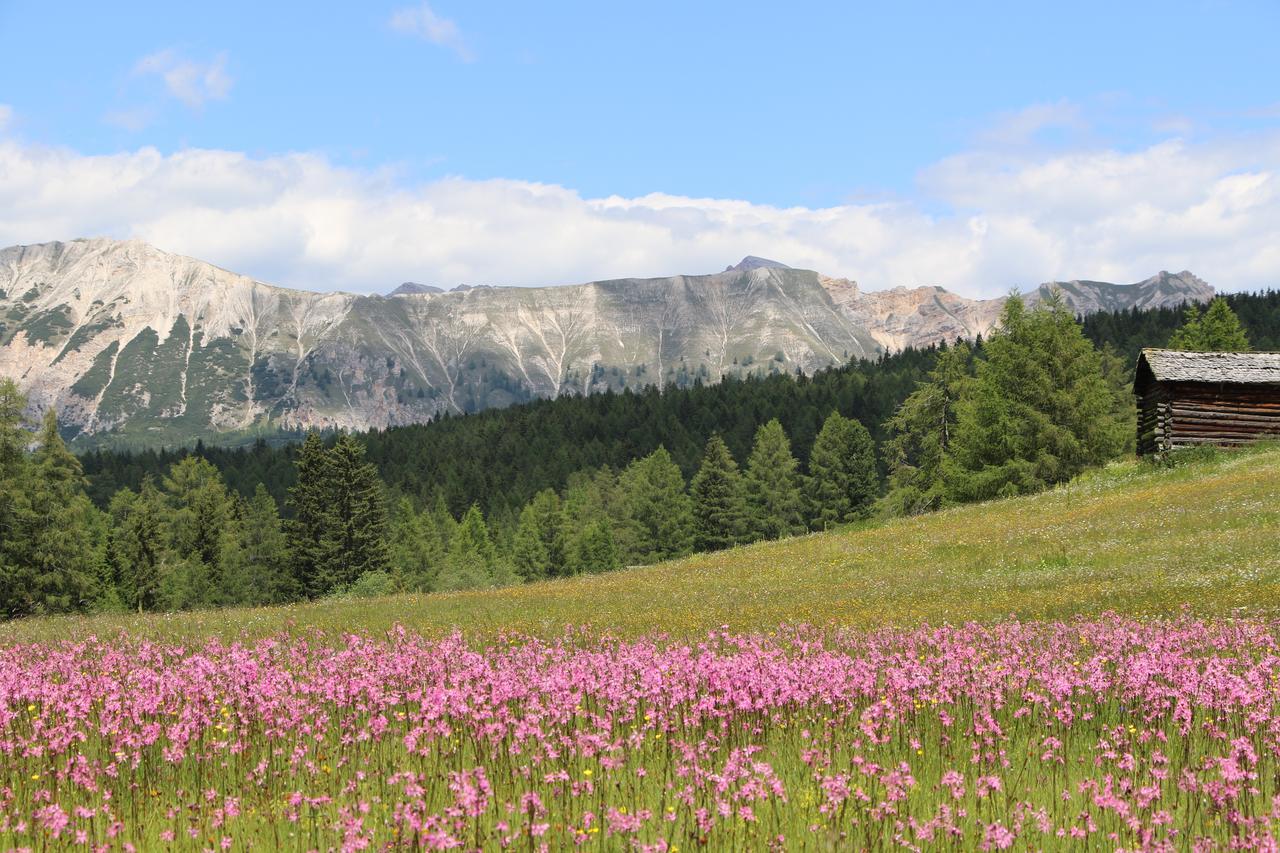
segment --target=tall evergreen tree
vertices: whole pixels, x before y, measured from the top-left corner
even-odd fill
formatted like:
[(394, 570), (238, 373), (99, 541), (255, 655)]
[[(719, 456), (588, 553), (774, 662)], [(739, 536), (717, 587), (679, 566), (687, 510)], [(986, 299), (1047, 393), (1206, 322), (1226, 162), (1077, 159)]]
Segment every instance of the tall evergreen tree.
[(550, 574), (550, 560), (543, 537), (538, 513), (532, 503), (525, 506), (521, 513), (512, 546), (512, 558), (515, 572), (524, 581), (531, 582), (547, 578)]
[(163, 499), (151, 480), (144, 480), (139, 493), (123, 492), (113, 501), (111, 511), (114, 520), (110, 555), (118, 576), (122, 599), (127, 606), (140, 612), (153, 609), (159, 604), (161, 577), (166, 556)]
[(554, 489), (542, 489), (528, 505), (538, 524), (538, 533), (543, 541), (543, 547), (547, 553), (547, 574), (553, 578), (568, 574), (568, 537), (561, 500)]
[(310, 433), (304, 441), (296, 459), (297, 483), (290, 490), (289, 504), (293, 514), (286, 526), (287, 541), (296, 583), (304, 596), (314, 598), (324, 593), (327, 567), (333, 558), (331, 532), (337, 525), (334, 506), (332, 460), (318, 433)]
[(221, 576), (224, 543), (234, 540), (236, 521), (233, 501), (217, 469), (209, 461), (197, 456), (188, 456), (173, 465), (163, 483), (168, 505), (167, 522), (169, 549), (177, 560), (196, 560), (205, 567), (203, 574), (187, 572), (187, 577), (198, 578), (200, 588), (213, 595), (215, 599), (206, 601), (184, 592), (172, 593), (192, 607), (219, 603), (219, 596), (223, 586)]
[(816, 529), (825, 529), (831, 526), (850, 522), (869, 515), (878, 490), (874, 443), (868, 430), (859, 422), (832, 412), (825, 421), (814, 442), (809, 461), (809, 499), (811, 525)]
[(574, 540), (571, 552), (572, 573), (598, 573), (616, 570), (620, 565), (620, 555), (609, 523), (604, 519), (596, 519), (588, 524)]
[(51, 613), (85, 609), (93, 598), (93, 583), (98, 574), (95, 543), (91, 539), (90, 515), (95, 512), (85, 493), (86, 481), (79, 461), (67, 449), (59, 433), (56, 412), (50, 408), (46, 413), (25, 487), (27, 496), (19, 522), (22, 556), (17, 563), (25, 583), (24, 612)]
[(495, 580), (494, 571), (497, 558), (483, 515), (477, 506), (473, 504), (464, 516), (453, 535), (449, 553), (438, 579), (437, 588), (443, 591), (483, 588), (494, 585)]
[(446, 555), (449, 551), (453, 535), (458, 525), (457, 521), (450, 512), (442, 492), (437, 492), (436, 496), (431, 508), (427, 521), (434, 527), (442, 549)]
[(630, 559), (639, 562), (654, 562), (684, 556), (692, 551), (694, 537), (692, 507), (682, 474), (664, 447), (660, 447), (652, 454), (629, 465), (619, 479), (624, 511), (625, 552)]
[(1237, 316), (1223, 297), (1215, 297), (1202, 316), (1197, 305), (1190, 305), (1186, 310), (1184, 324), (1176, 330), (1170, 338), (1169, 345), (1171, 349), (1194, 351), (1250, 351), (1250, 340)]
[(805, 528), (803, 520), (803, 505), (797, 461), (792, 454), (789, 440), (780, 422), (775, 418), (758, 429), (744, 478), (749, 514), (748, 522), (754, 538), (774, 539), (802, 532)]
[(239, 522), (230, 533), (231, 542), (224, 549), (222, 576), (224, 598), (230, 603), (255, 606), (287, 603), (297, 598), (299, 591), (291, 571), (286, 541), (276, 503), (263, 485), (259, 483), (252, 498), (242, 502)]
[(1079, 324), (1055, 292), (1034, 311), (1027, 311), (1021, 299), (1013, 295), (1005, 304), (999, 330), (987, 341), (970, 397), (961, 401), (953, 455), (944, 470), (949, 495), (960, 502), (1034, 491), (1067, 480), (1088, 466), (1101, 464), (1119, 453), (1127, 426), (1116, 421), (1114, 391), (1103, 375), (1099, 353), (1083, 335)]
[(24, 489), (30, 478), (27, 472), (28, 465), (25, 450), (31, 436), (21, 427), (27, 400), (11, 379), (0, 379), (0, 613), (17, 615), (28, 610), (27, 592), (28, 582), (20, 565), (25, 559), (21, 552), (23, 548), (23, 534), (20, 519), (24, 516), (28, 497)]
[(365, 572), (380, 571), (386, 572), (390, 567), (387, 539), (387, 516), (381, 481), (374, 467), (365, 461), (363, 446), (349, 435), (342, 435), (329, 452), (330, 462), (327, 468), (330, 479), (327, 490), (333, 498), (330, 515), (333, 525), (324, 535), (326, 561), (321, 568), (321, 576), (326, 591), (347, 586)]
[(702, 551), (710, 551), (729, 547), (743, 540), (746, 533), (747, 512), (744, 486), (736, 462), (719, 433), (715, 433), (707, 443), (700, 468), (691, 480), (689, 489), (691, 497), (695, 531), (695, 549)]
[(428, 592), (433, 589), (444, 557), (444, 550), (436, 524), (430, 516), (417, 512), (409, 498), (402, 498), (397, 501), (390, 523), (390, 558), (393, 569), (392, 573), (397, 579), (399, 588), (409, 591)]
[(942, 465), (951, 455), (960, 402), (967, 394), (972, 381), (974, 362), (974, 349), (964, 341), (958, 341), (954, 346), (942, 349), (927, 379), (904, 400), (886, 426), (890, 436), (882, 449), (889, 474), (889, 491), (884, 501), (890, 515), (911, 515), (939, 509), (947, 499)]

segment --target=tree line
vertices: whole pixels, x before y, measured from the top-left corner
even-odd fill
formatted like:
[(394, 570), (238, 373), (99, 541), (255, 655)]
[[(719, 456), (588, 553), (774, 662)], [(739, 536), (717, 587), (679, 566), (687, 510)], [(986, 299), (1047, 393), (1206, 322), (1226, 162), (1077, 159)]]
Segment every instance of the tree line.
[[(1130, 368), (1112, 345), (1098, 349), (1083, 326), (1055, 296), (1030, 309), (1017, 297), (1007, 301), (997, 329), (985, 340), (944, 345), (852, 365), (811, 378), (786, 378), (791, 395), (776, 389), (777, 378), (745, 383), (720, 397), (710, 387), (662, 395), (617, 395), (629, 405), (686, 406), (689, 419), (709, 432), (688, 470), (662, 440), (624, 463), (579, 466), (556, 484), (537, 489), (514, 511), (500, 501), (485, 509), (478, 494), (459, 510), (447, 489), (403, 488), (381, 476), (370, 451), (378, 436), (310, 436), (284, 458), (258, 448), (252, 451), (269, 460), (287, 459), (292, 475), (280, 502), (262, 481), (245, 494), (203, 452), (175, 455), (162, 472), (144, 472), (136, 486), (119, 487), (101, 506), (92, 501), (84, 465), (65, 446), (52, 410), (34, 432), (22, 423), (26, 403), (12, 381), (0, 382), (0, 608), (9, 616), (82, 610), (171, 610), (224, 605), (261, 605), (332, 596), (479, 588), (603, 571), (843, 525), (871, 515), (911, 515), (952, 504), (1036, 491), (1065, 481), (1132, 448), (1134, 422)], [(1168, 333), (1171, 345), (1189, 349), (1244, 349), (1250, 337), (1226, 300), (1216, 300), (1203, 312), (1192, 305)], [(847, 396), (862, 402), (904, 381), (912, 381), (873, 430), (857, 417), (878, 408), (830, 405), (810, 437), (807, 417), (788, 412), (807, 446), (797, 454), (795, 436), (769, 406)], [(582, 399), (532, 406), (534, 412), (582, 411)], [(742, 410), (700, 408), (706, 400), (737, 400)], [(752, 418), (756, 424), (745, 447), (733, 439)], [(474, 416), (454, 423), (511, 423)]]

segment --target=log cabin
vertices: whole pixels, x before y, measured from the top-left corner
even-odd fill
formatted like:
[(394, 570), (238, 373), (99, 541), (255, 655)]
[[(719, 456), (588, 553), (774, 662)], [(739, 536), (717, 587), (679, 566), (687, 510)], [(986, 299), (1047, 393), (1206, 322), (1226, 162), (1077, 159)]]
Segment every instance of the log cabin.
[(1280, 439), (1280, 352), (1190, 352), (1161, 349), (1143, 349), (1137, 363), (1134, 390), (1137, 400), (1137, 447), (1139, 455), (1157, 454), (1178, 448), (1208, 444), (1233, 446), (1264, 439)]

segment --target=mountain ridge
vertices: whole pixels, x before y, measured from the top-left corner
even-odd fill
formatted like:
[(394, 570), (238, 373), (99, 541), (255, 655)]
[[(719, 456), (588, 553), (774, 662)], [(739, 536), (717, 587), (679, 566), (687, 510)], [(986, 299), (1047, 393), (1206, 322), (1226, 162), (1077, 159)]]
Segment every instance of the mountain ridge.
[[(648, 279), (628, 278), (549, 287), (400, 288), (385, 296), (292, 289), (273, 285), (141, 242), (97, 238), (0, 248), (0, 375), (16, 378), (36, 410), (58, 406), (69, 432), (80, 438), (168, 443), (305, 428), (379, 429), (531, 399), (669, 383), (688, 384), (756, 373), (811, 371), (855, 357), (986, 333), (995, 324), (1004, 299), (974, 300), (931, 286), (867, 292), (850, 279), (835, 278), (750, 256), (721, 273)], [(1207, 300), (1214, 290), (1186, 271), (1163, 273), (1129, 286), (1082, 280), (1041, 285), (1027, 297), (1041, 299), (1056, 285), (1076, 312)]]

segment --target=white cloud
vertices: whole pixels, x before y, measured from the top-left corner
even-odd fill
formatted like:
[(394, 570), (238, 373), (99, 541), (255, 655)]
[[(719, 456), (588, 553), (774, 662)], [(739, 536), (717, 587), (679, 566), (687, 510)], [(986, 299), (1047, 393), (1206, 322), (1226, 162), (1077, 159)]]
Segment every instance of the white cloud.
[(196, 110), (209, 100), (225, 100), (229, 94), (233, 81), (226, 69), (227, 57), (225, 52), (217, 54), (207, 62), (199, 62), (185, 57), (171, 47), (149, 55), (138, 61), (134, 68), (134, 75), (157, 75), (162, 79), (168, 92), (187, 106)]
[(389, 22), (391, 28), (399, 32), (421, 38), (431, 43), (454, 51), (463, 61), (470, 62), (475, 58), (455, 22), (436, 13), (428, 3), (424, 2), (418, 6), (401, 8), (395, 11)]
[(823, 208), (777, 207), (744, 201), (666, 195), (589, 198), (565, 187), (521, 181), (448, 178), (407, 187), (391, 172), (343, 168), (318, 155), (296, 154), (258, 158), (230, 151), (188, 150), (165, 155), (150, 147), (103, 157), (0, 139), (0, 246), (97, 235), (134, 237), (272, 282), (307, 288), (384, 292), (405, 279), (438, 284), (546, 285), (615, 277), (713, 272), (749, 253), (858, 280), (866, 289), (936, 284), (970, 295), (995, 295), (1057, 277), (1136, 281), (1162, 269), (1191, 269), (1219, 288), (1230, 290), (1280, 285), (1280, 254), (1273, 225), (1280, 220), (1280, 133), (1196, 145), (1173, 140), (1131, 152), (1096, 150), (1014, 157), (975, 150), (943, 160), (922, 173), (920, 200), (849, 204)]
[(1053, 129), (1083, 131), (1089, 126), (1078, 105), (1065, 100), (1050, 103), (1037, 103), (1019, 110), (1000, 115), (978, 136), (982, 143), (1000, 145), (1020, 145), (1030, 142), (1042, 131)]

